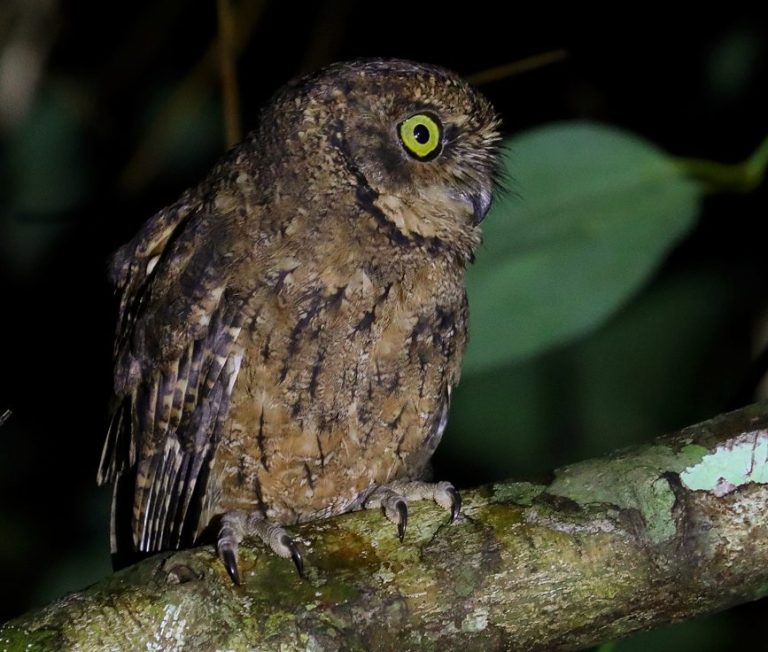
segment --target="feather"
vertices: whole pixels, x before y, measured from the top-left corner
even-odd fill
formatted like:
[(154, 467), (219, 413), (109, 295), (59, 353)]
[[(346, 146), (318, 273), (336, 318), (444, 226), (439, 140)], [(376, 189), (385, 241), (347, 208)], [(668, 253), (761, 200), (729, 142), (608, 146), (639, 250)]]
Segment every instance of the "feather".
[[(193, 241), (208, 222), (201, 204), (193, 211), (189, 193), (175, 209), (166, 209), (151, 219), (134, 240), (117, 252), (113, 262), (113, 280), (122, 292), (115, 344), (115, 396), (114, 407), (97, 477), (99, 483), (115, 482), (133, 466), (135, 483), (131, 522), (134, 546), (140, 551), (153, 551), (177, 544), (186, 532), (195, 532), (198, 523), (188, 521), (194, 511), (191, 507), (199, 497), (198, 478), (216, 445), (215, 433), (218, 421), (225, 418), (242, 356), (236, 346), (244, 321), (242, 300), (234, 300), (226, 293), (226, 281), (232, 261), (226, 245), (227, 237), (209, 238), (207, 247)], [(119, 507), (117, 499), (113, 503), (113, 522)], [(191, 220), (195, 222), (195, 229), (182, 228)]]

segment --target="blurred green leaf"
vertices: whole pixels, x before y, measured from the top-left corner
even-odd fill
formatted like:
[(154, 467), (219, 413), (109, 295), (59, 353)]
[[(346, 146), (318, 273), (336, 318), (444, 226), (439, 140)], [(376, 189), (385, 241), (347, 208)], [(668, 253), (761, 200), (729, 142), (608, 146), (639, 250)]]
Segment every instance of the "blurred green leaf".
[(724, 650), (733, 650), (732, 627), (736, 624), (731, 615), (726, 613), (675, 624), (639, 634), (618, 642), (614, 648), (614, 652), (643, 652), (650, 650), (657, 652), (716, 652)]
[(43, 91), (25, 118), (8, 136), (6, 147), (2, 154), (2, 163), (8, 169), (8, 178), (0, 192), (0, 255), (14, 271), (25, 273), (34, 269), (75, 220), (74, 211), (89, 191), (88, 164), (84, 149), (83, 125), (70, 89), (62, 84)]
[(177, 88), (163, 88), (156, 92), (146, 111), (142, 133), (137, 146), (121, 175), (121, 183), (124, 189), (136, 192), (144, 188), (156, 177), (171, 171), (175, 174), (191, 172), (210, 164), (212, 157), (222, 152), (223, 146), (221, 107), (208, 86), (194, 86), (179, 94)]
[(514, 180), (514, 192), (498, 198), (485, 225), (485, 243), (468, 275), (472, 340), (464, 364), (465, 373), (473, 374), (525, 359), (584, 334), (608, 318), (646, 281), (670, 248), (693, 226), (702, 189), (684, 175), (667, 154), (633, 134), (602, 125), (576, 122), (549, 126), (526, 132), (507, 141), (503, 164), (505, 172)]
[(761, 57), (765, 56), (765, 45), (758, 32), (745, 23), (730, 29), (720, 36), (709, 53), (706, 71), (708, 82), (705, 87), (715, 100), (732, 99), (737, 98), (748, 89), (758, 67)]
[(9, 200), (11, 210), (18, 214), (46, 215), (71, 209), (77, 205), (87, 190), (87, 173), (83, 147), (82, 124), (66, 88), (56, 87), (42, 94), (26, 118), (9, 137), (5, 154), (8, 168), (12, 173), (12, 184)]
[(614, 317), (581, 341), (523, 362), (466, 377), (453, 394), (448, 430), (438, 453), (461, 461), (471, 460), (479, 480), (498, 479), (544, 472), (554, 467), (638, 443), (663, 432), (715, 414), (737, 390), (748, 362), (747, 350), (736, 350), (738, 340), (727, 338), (729, 320), (741, 310), (737, 278), (721, 270), (688, 270), (656, 279)]
[(74, 531), (85, 533), (79, 545), (57, 550), (56, 563), (50, 565), (33, 592), (32, 603), (39, 605), (45, 604), (67, 593), (97, 581), (110, 574), (112, 569), (108, 543), (111, 501), (111, 492), (102, 488), (86, 497), (85, 523)]
[(609, 450), (635, 444), (669, 430), (712, 416), (725, 407), (736, 393), (749, 366), (748, 345), (741, 337), (728, 336), (729, 322), (741, 309), (737, 283), (730, 270), (686, 269), (655, 282), (598, 331), (574, 347), (572, 361), (575, 401), (578, 405), (579, 458), (606, 454)]

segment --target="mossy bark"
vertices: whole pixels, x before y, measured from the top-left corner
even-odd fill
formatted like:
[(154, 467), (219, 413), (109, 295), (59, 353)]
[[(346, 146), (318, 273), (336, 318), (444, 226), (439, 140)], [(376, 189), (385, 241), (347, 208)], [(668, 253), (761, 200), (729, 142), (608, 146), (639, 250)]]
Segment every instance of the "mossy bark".
[(550, 484), (502, 483), (464, 492), (463, 518), (449, 526), (445, 512), (431, 504), (412, 504), (406, 541), (400, 545), (393, 526), (377, 513), (355, 513), (294, 529), (305, 550), (307, 579), (299, 579), (291, 563), (254, 544), (241, 548), (242, 587), (233, 586), (211, 547), (158, 555), (0, 628), (0, 649), (286, 650), (500, 650), (575, 649), (759, 598), (768, 593), (768, 405), (756, 405), (693, 426), (648, 445), (559, 469)]

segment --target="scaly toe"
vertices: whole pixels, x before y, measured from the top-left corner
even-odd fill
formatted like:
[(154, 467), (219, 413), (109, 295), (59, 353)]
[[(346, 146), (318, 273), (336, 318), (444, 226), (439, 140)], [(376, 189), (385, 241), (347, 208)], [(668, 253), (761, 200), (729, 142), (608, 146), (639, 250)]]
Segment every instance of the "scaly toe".
[(451, 496), (451, 505), (450, 509), (451, 513), (451, 517), (450, 522), (455, 523), (461, 511), (462, 502), (460, 493), (453, 487), (452, 487), (448, 490)]
[(443, 508), (449, 511), (451, 515), (450, 520), (451, 524), (456, 521), (461, 511), (461, 498), (459, 493), (451, 483), (446, 481), (437, 483), (434, 487), (433, 498), (436, 503)]
[(304, 571), (303, 558), (299, 548), (287, 531), (282, 526), (272, 525), (266, 530), (264, 540), (275, 553), (281, 557), (286, 558), (291, 558), (300, 577), (304, 579)]
[(396, 503), (396, 507), (398, 512), (398, 522), (397, 520), (398, 537), (401, 543), (403, 542), (406, 530), (408, 518), (408, 511), (406, 501), (401, 500)]

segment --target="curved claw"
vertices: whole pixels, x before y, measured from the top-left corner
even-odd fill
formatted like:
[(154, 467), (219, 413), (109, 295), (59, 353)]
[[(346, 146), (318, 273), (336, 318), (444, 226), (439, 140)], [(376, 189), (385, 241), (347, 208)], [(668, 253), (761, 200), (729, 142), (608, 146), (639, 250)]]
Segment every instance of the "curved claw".
[(408, 511), (406, 501), (401, 500), (396, 503), (396, 507), (398, 514), (398, 520), (397, 525), (398, 533), (398, 537), (401, 543), (403, 542), (406, 530), (408, 518)]
[(450, 522), (453, 523), (456, 521), (460, 513), (462, 504), (461, 497), (458, 491), (452, 486), (448, 491), (450, 495), (451, 499), (451, 515)]
[(293, 540), (289, 536), (285, 535), (281, 539), (281, 544), (290, 550), (291, 557), (300, 578), (304, 579), (304, 571), (303, 558), (299, 549)]
[(221, 558), (231, 579), (235, 585), (240, 586), (241, 584), (241, 580), (238, 569), (236, 555), (231, 549), (223, 549), (220, 553)]

